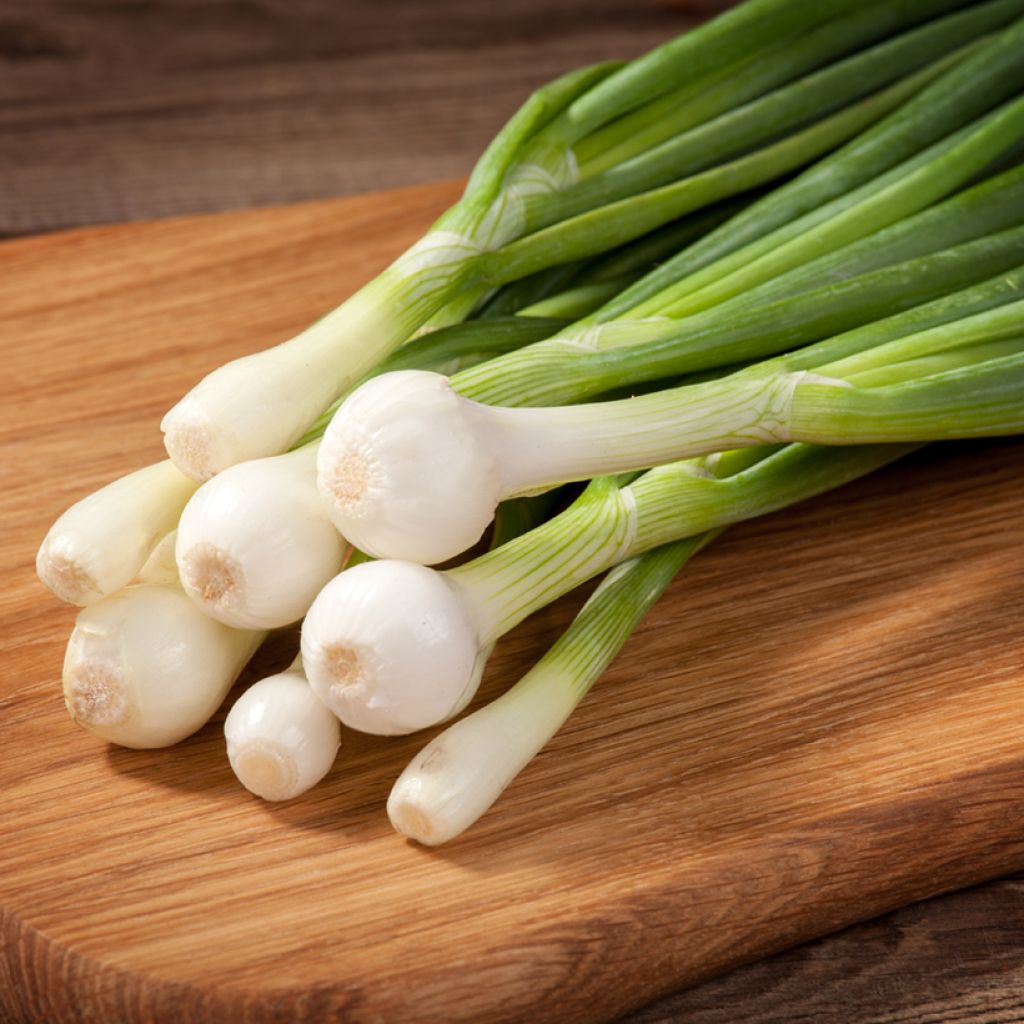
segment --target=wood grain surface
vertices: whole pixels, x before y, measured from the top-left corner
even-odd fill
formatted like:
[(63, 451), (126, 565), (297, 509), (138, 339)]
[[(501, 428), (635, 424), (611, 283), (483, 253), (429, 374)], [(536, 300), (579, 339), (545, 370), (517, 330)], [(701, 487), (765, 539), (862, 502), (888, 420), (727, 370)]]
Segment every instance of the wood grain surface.
[(491, 4), (477, 0), (389, 0), (79, 0), (0, 0), (0, 236), (80, 225), (302, 200), (463, 176), (500, 125), (534, 87), (567, 70), (589, 62), (633, 57), (688, 27), (718, 5), (714, 0), (523, 0)]
[[(159, 457), (158, 417), (180, 391), (211, 365), (298, 328), (375, 271), (456, 194), (450, 185), (328, 203), (70, 233), (5, 243), (0, 291), (4, 320), (2, 608), (5, 662), (0, 684), (0, 747), (6, 786), (0, 857), (3, 945), (0, 1008), (10, 1021), (610, 1020), (682, 985), (933, 894), (1024, 866), (1024, 689), (1019, 624), (1024, 605), (1024, 556), (1017, 530), (1024, 494), (1019, 442), (936, 448), (836, 494), (732, 531), (689, 566), (573, 720), (472, 833), (446, 850), (426, 851), (391, 834), (382, 806), (391, 781), (424, 737), (382, 741), (351, 735), (327, 783), (287, 806), (264, 805), (239, 789), (226, 765), (218, 720), (176, 749), (141, 753), (108, 748), (71, 726), (59, 701), (59, 663), (72, 616), (32, 580), (31, 559), (48, 522), (71, 500), (113, 475)], [(980, 970), (948, 963), (937, 976), (944, 990), (911, 1005), (885, 961), (894, 954), (910, 977), (951, 936), (921, 928), (917, 908), (747, 971), (745, 988), (724, 979), (639, 1013), (638, 1020), (1014, 1020), (1021, 1000), (962, 998), (957, 978), (1020, 979), (1012, 944), (1005, 963), (990, 927)], [(485, 682), (485, 698), (509, 684), (565, 627), (576, 604), (571, 598), (530, 620), (500, 645)], [(856, 943), (862, 969), (825, 988), (828, 947), (841, 953)], [(983, 923), (985, 904), (967, 894), (961, 923)], [(874, 1015), (855, 1015), (859, 989), (870, 990)], [(260, 661), (264, 669), (288, 658), (281, 640)]]

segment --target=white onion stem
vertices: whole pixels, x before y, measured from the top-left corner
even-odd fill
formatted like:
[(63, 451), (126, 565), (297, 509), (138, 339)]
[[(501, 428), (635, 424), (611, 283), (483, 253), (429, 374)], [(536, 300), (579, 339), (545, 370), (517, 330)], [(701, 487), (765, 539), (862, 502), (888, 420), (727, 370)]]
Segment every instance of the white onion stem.
[(423, 371), (403, 371), (379, 376), (360, 387), (339, 408), (322, 441), (317, 460), (318, 484), (333, 522), (351, 543), (373, 555), (435, 565), (462, 552), (480, 539), (501, 499), (575, 480), (653, 466), (724, 449), (787, 439), (792, 394), (807, 373), (740, 376), (632, 399), (577, 407), (507, 408), (482, 405), (455, 393), (443, 376)]
[(170, 462), (165, 460), (122, 477), (74, 504), (57, 519), (41, 544), (36, 561), (37, 575), (59, 599), (83, 606), (99, 601), (119, 590), (135, 578), (160, 539), (174, 529), (182, 509), (196, 489), (196, 484), (185, 476)]

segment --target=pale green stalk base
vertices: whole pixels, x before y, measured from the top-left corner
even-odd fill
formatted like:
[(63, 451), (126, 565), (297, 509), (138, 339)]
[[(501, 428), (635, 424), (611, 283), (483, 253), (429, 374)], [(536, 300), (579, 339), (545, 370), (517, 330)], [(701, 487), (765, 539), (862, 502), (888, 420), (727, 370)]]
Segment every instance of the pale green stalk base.
[[(1024, 353), (1013, 341), (1024, 336), (1024, 299), (888, 342), (842, 360), (812, 366), (814, 371), (786, 369), (786, 359), (699, 384), (669, 389), (633, 398), (576, 406), (513, 409), (477, 406), (496, 464), (501, 467), (502, 497), (528, 492), (554, 483), (640, 469), (722, 450), (790, 441), (837, 445), (879, 442), (896, 442), (1015, 433), (1024, 428), (1024, 387), (1016, 368)], [(870, 389), (851, 385), (845, 378), (849, 374), (955, 350), (963, 350), (956, 369), (923, 379), (890, 383)], [(982, 360), (987, 351), (979, 345), (1008, 342), (1008, 353), (992, 363)]]
[(573, 402), (626, 385), (759, 359), (787, 350), (793, 351), (772, 364), (793, 369), (810, 369), (841, 356), (1015, 300), (1024, 294), (1024, 226), (1001, 232), (758, 307), (729, 310), (724, 305), (677, 323), (671, 319), (625, 320), (596, 325), (574, 339), (556, 336), (458, 373), (451, 384), (461, 394), (487, 404), (511, 406), (545, 406)]
[(793, 444), (734, 474), (720, 479), (697, 460), (679, 462), (647, 472), (626, 487), (609, 478), (595, 480), (572, 506), (554, 519), (499, 548), (445, 573), (463, 595), (463, 605), (472, 610), (481, 642), (489, 644), (537, 610), (622, 560), (656, 547), (774, 511), (846, 483), (900, 457), (917, 446), (892, 444), (829, 448)]
[[(483, 644), (492, 643), (529, 614), (533, 594), (539, 589), (564, 586), (567, 580), (584, 581), (625, 557), (632, 546), (635, 514), (631, 498), (609, 478), (592, 481), (582, 496), (552, 522), (559, 525), (554, 529), (545, 524), (472, 561), (447, 572), (449, 579), (472, 597), (466, 604), (475, 619), (478, 637)], [(552, 544), (552, 533), (560, 538), (560, 543)]]

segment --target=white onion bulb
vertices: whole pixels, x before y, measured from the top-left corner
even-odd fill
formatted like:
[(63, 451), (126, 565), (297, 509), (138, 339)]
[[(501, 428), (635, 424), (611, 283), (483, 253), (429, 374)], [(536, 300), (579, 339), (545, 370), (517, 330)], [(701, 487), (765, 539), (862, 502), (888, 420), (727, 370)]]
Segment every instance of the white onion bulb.
[(143, 584), (127, 588), (79, 612), (66, 652), (63, 671), (64, 700), (74, 721), (104, 739), (127, 747), (146, 748), (169, 746), (196, 731), (212, 716), (265, 634), (233, 629), (204, 616), (177, 585)]
[(300, 667), (293, 667), (287, 671), (262, 679), (247, 689), (231, 708), (224, 725), (228, 756), (233, 772), (248, 790), (268, 801), (288, 800), (304, 793), (322, 779), (331, 768), (340, 745), (340, 723), (333, 713), (313, 693)]
[(498, 463), (480, 438), (481, 427), (473, 404), (456, 394), (442, 375), (421, 371), (397, 371), (374, 378), (362, 385), (339, 408), (322, 439), (317, 462), (317, 483), (333, 523), (354, 546), (372, 555), (431, 564), (451, 558), (477, 541), (492, 519), (503, 488)]
[(313, 692), (348, 726), (364, 732), (385, 735), (408, 733), (438, 723), (463, 709), (475, 692), (489, 649), (482, 649), (477, 628), (455, 584), (436, 571), (409, 562), (381, 561), (360, 564), (341, 573), (324, 588), (309, 610), (302, 628), (302, 660)]
[(183, 511), (179, 525), (176, 558), (185, 591), (205, 613), (226, 624), (247, 629), (278, 628), (301, 619), (318, 592), (341, 568), (346, 544), (327, 517), (315, 483), (315, 447), (306, 447), (281, 456), (240, 463), (224, 471), (200, 487)]

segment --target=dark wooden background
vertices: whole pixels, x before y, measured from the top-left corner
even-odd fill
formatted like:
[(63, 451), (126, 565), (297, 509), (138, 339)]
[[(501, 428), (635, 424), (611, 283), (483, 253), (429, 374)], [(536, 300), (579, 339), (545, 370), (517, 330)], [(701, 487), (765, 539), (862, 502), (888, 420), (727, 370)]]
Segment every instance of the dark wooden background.
[[(577, 64), (642, 52), (720, 5), (713, 0), (506, 0), (140, 0), (0, 0), (0, 237), (79, 226), (311, 199), (459, 176), (531, 87)], [(822, 1024), (989, 1024), (1024, 1021), (1024, 879), (1018, 876), (922, 903), (744, 968), (694, 990), (668, 996), (628, 1019), (630, 1024), (682, 1021), (704, 1024), (815, 1022)]]

